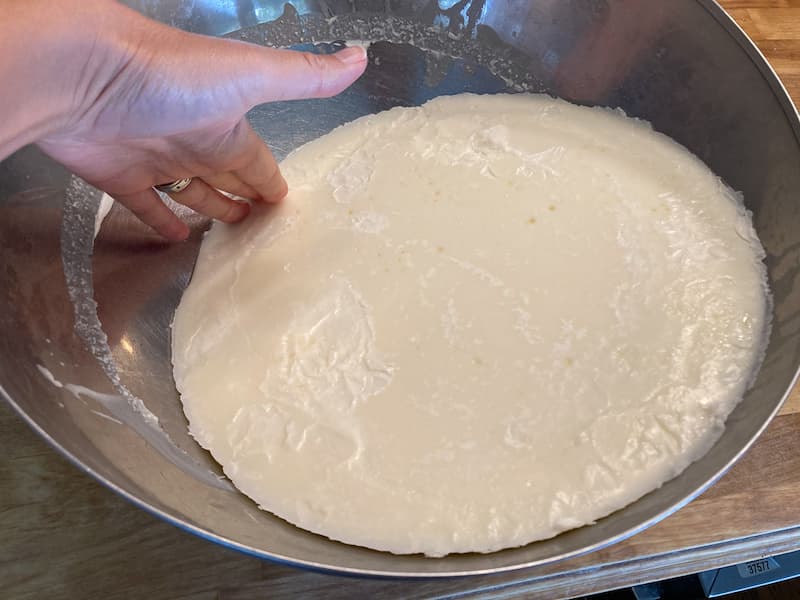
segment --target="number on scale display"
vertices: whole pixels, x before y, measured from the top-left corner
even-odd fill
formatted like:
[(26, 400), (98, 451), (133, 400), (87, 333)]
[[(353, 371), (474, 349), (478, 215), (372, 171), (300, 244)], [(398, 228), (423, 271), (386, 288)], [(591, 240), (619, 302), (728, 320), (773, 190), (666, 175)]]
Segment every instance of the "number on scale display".
[(740, 576), (744, 578), (757, 576), (773, 570), (779, 567), (778, 562), (771, 558), (766, 558), (737, 565), (737, 569)]

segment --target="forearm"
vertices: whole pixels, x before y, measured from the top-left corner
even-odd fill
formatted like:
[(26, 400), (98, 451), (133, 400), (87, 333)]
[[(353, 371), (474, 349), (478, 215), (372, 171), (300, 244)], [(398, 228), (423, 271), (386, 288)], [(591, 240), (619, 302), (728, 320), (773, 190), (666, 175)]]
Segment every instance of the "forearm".
[(0, 160), (21, 147), (52, 134), (69, 123), (81, 109), (89, 96), (99, 94), (107, 81), (112, 78), (115, 65), (123, 61), (126, 54), (125, 48), (131, 37), (125, 30), (125, 20), (135, 20), (139, 16), (111, 0), (62, 0), (55, 2), (44, 0), (0, 0), (0, 120)]

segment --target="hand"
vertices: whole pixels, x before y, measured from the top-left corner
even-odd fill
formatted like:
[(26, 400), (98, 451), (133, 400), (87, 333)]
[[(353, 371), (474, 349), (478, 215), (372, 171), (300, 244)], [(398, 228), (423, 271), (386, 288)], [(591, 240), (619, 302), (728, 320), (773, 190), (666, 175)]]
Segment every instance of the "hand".
[(60, 127), (37, 142), (46, 153), (96, 187), (110, 194), (163, 236), (176, 241), (187, 238), (190, 229), (160, 200), (152, 186), (187, 177), (195, 178), (186, 190), (172, 195), (173, 199), (203, 214), (230, 223), (244, 219), (250, 206), (227, 198), (216, 189), (257, 201), (277, 202), (287, 194), (287, 186), (270, 151), (243, 117), (252, 106), (269, 101), (332, 96), (343, 90), (362, 74), (368, 61), (364, 50), (355, 46), (327, 56), (266, 48), (239, 42), (195, 35), (155, 23), (119, 5), (104, 3), (105, 18), (112, 21), (101, 28), (75, 84), (75, 100)]

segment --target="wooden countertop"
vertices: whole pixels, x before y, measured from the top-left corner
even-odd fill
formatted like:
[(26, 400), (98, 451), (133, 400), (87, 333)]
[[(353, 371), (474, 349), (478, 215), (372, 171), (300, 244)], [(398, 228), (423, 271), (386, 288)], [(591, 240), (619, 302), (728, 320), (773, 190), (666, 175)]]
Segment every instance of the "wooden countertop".
[[(135, 508), (82, 473), (50, 449), (0, 401), (0, 598), (38, 598), (100, 599), (135, 598), (189, 600), (242, 600), (254, 598), (343, 597), (415, 598), (467, 593), (469, 597), (498, 597), (523, 595), (540, 599), (571, 597), (690, 573), (800, 548), (800, 390), (796, 389), (785, 407), (751, 451), (714, 487), (685, 508), (650, 529), (612, 547), (549, 567), (496, 576), (425, 582), (359, 580), (316, 574), (272, 564), (219, 547), (177, 529)], [(800, 100), (800, 0), (726, 0), (721, 2), (756, 42), (778, 72), (795, 100)]]

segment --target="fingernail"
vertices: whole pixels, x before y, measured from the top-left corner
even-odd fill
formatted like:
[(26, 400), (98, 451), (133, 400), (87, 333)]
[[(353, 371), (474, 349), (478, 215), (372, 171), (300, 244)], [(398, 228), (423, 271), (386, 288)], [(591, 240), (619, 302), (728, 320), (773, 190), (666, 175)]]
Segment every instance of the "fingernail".
[(362, 62), (367, 59), (367, 54), (366, 49), (360, 46), (351, 46), (335, 53), (334, 56), (341, 62), (345, 64), (354, 64)]

